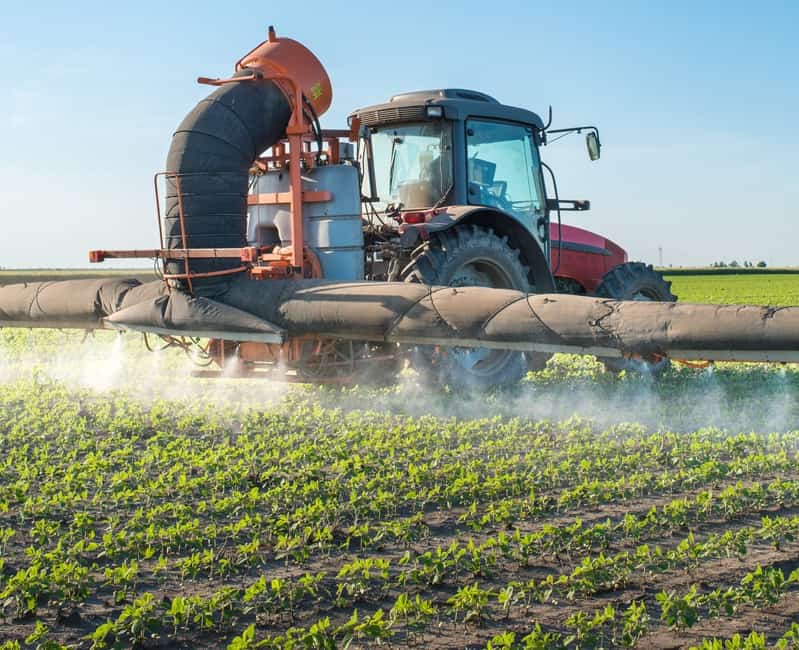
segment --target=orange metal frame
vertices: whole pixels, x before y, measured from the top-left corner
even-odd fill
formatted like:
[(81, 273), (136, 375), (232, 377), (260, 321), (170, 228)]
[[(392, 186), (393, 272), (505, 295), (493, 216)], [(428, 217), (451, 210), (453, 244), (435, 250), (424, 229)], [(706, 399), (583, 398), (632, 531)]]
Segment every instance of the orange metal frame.
[[(186, 174), (169, 171), (156, 173), (154, 179), (160, 249), (94, 250), (89, 252), (89, 261), (95, 263), (114, 258), (139, 258), (143, 257), (183, 261), (185, 272), (178, 274), (164, 274), (164, 280), (177, 279), (186, 280), (189, 292), (193, 291), (192, 279), (220, 276), (249, 271), (256, 278), (287, 277), (293, 274), (303, 275), (306, 258), (303, 222), (303, 203), (329, 201), (333, 198), (330, 192), (302, 192), (302, 165), (313, 166), (317, 155), (324, 153), (332, 161), (338, 161), (338, 130), (324, 133), (327, 149), (323, 152), (311, 152), (312, 130), (304, 115), (302, 89), (291, 76), (266, 74), (254, 70), (252, 75), (223, 79), (198, 78), (200, 83), (216, 86), (265, 79), (277, 81), (294, 107), (286, 130), (286, 140), (275, 145), (270, 155), (256, 161), (256, 167), (261, 171), (267, 170), (269, 164), (284, 166), (288, 154), (289, 192), (257, 194), (248, 196), (248, 205), (267, 205), (286, 204), (290, 207), (292, 239), (291, 246), (270, 251), (253, 247), (235, 248), (188, 248), (180, 178)], [(180, 249), (166, 249), (164, 241), (158, 184), (161, 177), (175, 181), (182, 245)], [(237, 258), (243, 262), (239, 267), (214, 272), (196, 273), (191, 271), (190, 259)], [(314, 275), (320, 271), (318, 263), (310, 265)], [(287, 153), (284, 142), (288, 144)]]
[[(309, 133), (304, 136), (302, 141), (303, 145), (301, 159), (308, 168), (316, 165), (317, 157), (321, 156), (327, 159), (328, 164), (338, 164), (340, 160), (340, 138), (347, 138), (354, 142), (357, 135), (353, 138), (352, 132), (348, 130), (337, 130), (330, 129), (321, 131), (321, 138), (323, 147), (321, 151), (313, 151), (311, 147), (315, 140)], [(286, 150), (287, 139), (272, 146), (270, 155), (259, 157), (254, 163), (254, 172), (265, 172), (271, 169), (282, 168), (287, 155)]]
[[(334, 342), (329, 339), (322, 339), (313, 335), (294, 336), (282, 344), (270, 344), (244, 341), (236, 344), (216, 339), (210, 343), (208, 351), (220, 367), (224, 366), (235, 348), (237, 358), (240, 364), (237, 370), (231, 374), (229, 370), (224, 371), (226, 376), (253, 377), (270, 375), (277, 369), (282, 368), (296, 367), (303, 361), (325, 354), (326, 348)], [(354, 376), (346, 374), (314, 377), (313, 381), (317, 383), (347, 385), (352, 383)], [(195, 376), (218, 377), (223, 371), (206, 371), (193, 372)], [(305, 382), (309, 379), (284, 374), (280, 377), (284, 381)], [(391, 354), (370, 357), (370, 362), (379, 362), (394, 358)], [(333, 362), (332, 366), (341, 365), (348, 365), (348, 362)]]

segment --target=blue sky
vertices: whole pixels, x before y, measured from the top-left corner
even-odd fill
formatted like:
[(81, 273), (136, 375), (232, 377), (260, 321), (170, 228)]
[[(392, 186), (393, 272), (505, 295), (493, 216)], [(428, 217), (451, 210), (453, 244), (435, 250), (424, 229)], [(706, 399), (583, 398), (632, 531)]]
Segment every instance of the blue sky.
[(604, 147), (601, 161), (589, 163), (580, 136), (568, 137), (545, 149), (542, 156), (556, 169), (561, 197), (591, 199), (592, 211), (570, 217), (569, 222), (600, 232), (627, 248), (632, 258), (656, 262), (661, 245), (665, 264), (690, 265), (730, 259), (766, 260), (772, 265), (799, 265), (799, 183), (797, 177), (799, 82), (799, 2), (417, 2), (147, 2), (29, 2), (0, 0), (0, 224), (0, 267), (84, 266), (88, 248), (143, 248), (157, 245), (151, 174), (162, 169), (173, 128), (209, 88), (195, 84), (197, 75), (228, 75), (236, 59), (263, 39), (267, 24), (314, 49), (334, 82), (334, 104), (322, 120), (324, 127), (341, 128), (348, 112), (402, 91), (445, 86), (474, 88), (543, 114), (551, 103), (557, 128), (586, 122), (599, 125)]

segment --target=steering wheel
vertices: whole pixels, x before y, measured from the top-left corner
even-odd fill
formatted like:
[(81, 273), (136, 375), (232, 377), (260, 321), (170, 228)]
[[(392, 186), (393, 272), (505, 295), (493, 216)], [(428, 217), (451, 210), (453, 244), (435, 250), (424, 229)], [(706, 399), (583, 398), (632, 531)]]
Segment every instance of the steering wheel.
[(494, 181), (487, 192), (494, 200), (494, 203), (499, 207), (508, 212), (512, 212), (512, 204), (506, 194), (507, 188), (507, 181), (502, 180), (498, 181)]

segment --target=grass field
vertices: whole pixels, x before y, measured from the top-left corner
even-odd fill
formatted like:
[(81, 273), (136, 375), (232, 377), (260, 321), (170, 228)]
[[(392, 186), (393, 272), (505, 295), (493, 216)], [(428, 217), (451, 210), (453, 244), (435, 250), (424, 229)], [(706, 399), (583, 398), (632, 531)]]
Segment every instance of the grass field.
[[(0, 349), (0, 640), (6, 647), (334, 648), (355, 647), (478, 648), (799, 648), (799, 367), (726, 364), (707, 369), (675, 367), (659, 379), (609, 374), (592, 358), (561, 355), (510, 392), (466, 395), (430, 388), (410, 369), (390, 389), (281, 386), (263, 381), (191, 379), (189, 360), (170, 351), (147, 355), (136, 337), (99, 334), (86, 345), (78, 334), (49, 331), (1, 330)], [(754, 288), (732, 276), (674, 277), (674, 291), (689, 299), (796, 304), (794, 287), (786, 281), (770, 294), (774, 274)]]
[(762, 304), (774, 306), (784, 306), (799, 305), (799, 274), (766, 274), (750, 272), (745, 274), (735, 275), (670, 275), (666, 272), (665, 277), (672, 282), (672, 289), (681, 301), (726, 304)]

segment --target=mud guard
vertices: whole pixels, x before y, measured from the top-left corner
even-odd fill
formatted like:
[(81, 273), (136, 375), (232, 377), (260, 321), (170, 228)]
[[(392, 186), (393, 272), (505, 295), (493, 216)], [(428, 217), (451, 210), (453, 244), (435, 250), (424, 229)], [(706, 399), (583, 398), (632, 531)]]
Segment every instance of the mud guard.
[(554, 293), (556, 289), (545, 252), (527, 227), (512, 215), (503, 211), (482, 206), (466, 206), (451, 206), (437, 210), (429, 222), (422, 224), (406, 224), (402, 233), (402, 241), (403, 247), (411, 248), (426, 235), (447, 230), (458, 225), (475, 225), (492, 229), (498, 235), (507, 237), (511, 245), (520, 251), (523, 263), (530, 268), (529, 280), (534, 293)]

